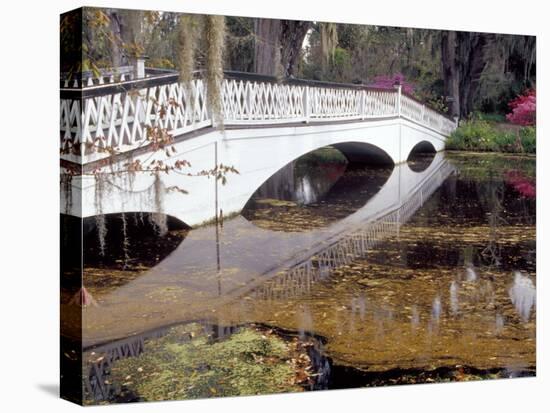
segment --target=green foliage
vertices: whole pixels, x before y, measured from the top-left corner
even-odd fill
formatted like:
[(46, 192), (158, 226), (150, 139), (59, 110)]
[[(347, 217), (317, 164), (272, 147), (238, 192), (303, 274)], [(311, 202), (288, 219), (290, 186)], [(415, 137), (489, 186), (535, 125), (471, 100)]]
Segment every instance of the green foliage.
[[(280, 338), (274, 335), (265, 335), (260, 331), (250, 328), (244, 329), (224, 340), (212, 341), (203, 333), (198, 325), (193, 324), (172, 328), (169, 334), (159, 339), (147, 342), (145, 352), (140, 356), (117, 361), (113, 366), (111, 376), (117, 382), (122, 383), (129, 391), (134, 393), (144, 400), (159, 400), (221, 396), (231, 396), (300, 391), (301, 387), (293, 383), (295, 374), (290, 362), (291, 354), (289, 346)], [(189, 340), (189, 335), (195, 338)]]
[(298, 160), (298, 164), (309, 165), (338, 164), (347, 164), (348, 160), (340, 151), (332, 147), (325, 147), (311, 152), (303, 156)]
[(175, 69), (175, 67), (176, 67), (172, 61), (166, 58), (153, 58), (148, 61), (148, 66), (155, 68), (171, 69)]
[(484, 120), (490, 122), (506, 122), (506, 120), (505, 116), (501, 113), (497, 113), (493, 112), (489, 113), (481, 112), (475, 112), (473, 116), (476, 119)]
[(471, 150), (490, 151), (494, 150), (493, 144), (496, 138), (496, 132), (492, 126), (488, 122), (481, 120), (470, 120), (464, 122), (455, 130), (447, 141), (447, 149)]
[(424, 96), (420, 95), (422, 96), (417, 96), (420, 100), (425, 101), (427, 102), (429, 106), (436, 110), (444, 113), (448, 113), (448, 109), (447, 104), (445, 100), (442, 96), (434, 96), (432, 95)]
[(474, 151), (506, 152), (513, 153), (536, 153), (536, 133), (534, 127), (511, 128), (506, 125), (501, 124), (482, 119), (473, 118), (469, 120), (462, 122), (459, 127), (455, 130), (447, 141), (446, 145), (447, 149)]
[(524, 127), (520, 129), (520, 135), (522, 144), (525, 152), (530, 153), (536, 153), (536, 128), (533, 126), (527, 126), (529, 127)]
[(329, 65), (332, 76), (337, 79), (344, 79), (349, 78), (349, 74), (352, 69), (351, 55), (347, 50), (337, 47), (336, 47), (332, 56), (332, 59)]
[(254, 58), (256, 38), (254, 34), (254, 20), (250, 18), (242, 17), (226, 16), (226, 35), (225, 62), (225, 67), (231, 70), (247, 72), (254, 72)]

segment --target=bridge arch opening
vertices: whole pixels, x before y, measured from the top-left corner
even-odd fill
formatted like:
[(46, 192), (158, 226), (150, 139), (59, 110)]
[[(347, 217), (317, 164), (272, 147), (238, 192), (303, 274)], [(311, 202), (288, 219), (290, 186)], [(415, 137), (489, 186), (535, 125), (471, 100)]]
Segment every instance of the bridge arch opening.
[(421, 141), (414, 146), (409, 154), (407, 159), (407, 163), (409, 167), (412, 171), (420, 173), (427, 169), (430, 165), (434, 158), (437, 152), (435, 148), (431, 142), (425, 141)]
[(337, 149), (347, 158), (350, 163), (357, 164), (363, 164), (379, 166), (387, 166), (394, 165), (394, 162), (387, 152), (376, 146), (368, 143), (358, 142), (345, 142), (332, 145), (333, 147)]
[(334, 222), (345, 218), (363, 207), (380, 189), (388, 179), (393, 169), (393, 163), (371, 164), (353, 163), (338, 149), (333, 146), (327, 146), (310, 152), (290, 162), (270, 177), (255, 191), (242, 210), (241, 215), (256, 225), (265, 229), (288, 232), (302, 232), (326, 226)]

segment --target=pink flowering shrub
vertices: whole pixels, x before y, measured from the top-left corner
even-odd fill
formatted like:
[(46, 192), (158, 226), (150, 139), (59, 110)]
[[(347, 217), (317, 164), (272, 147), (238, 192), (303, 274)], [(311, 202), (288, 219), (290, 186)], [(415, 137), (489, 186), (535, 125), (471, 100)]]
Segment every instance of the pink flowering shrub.
[(536, 122), (536, 92), (533, 88), (525, 92), (521, 95), (509, 102), (510, 113), (505, 116), (507, 120), (512, 123), (524, 126), (533, 126)]
[(376, 76), (373, 82), (369, 86), (378, 88), (389, 89), (393, 89), (396, 83), (400, 83), (402, 86), (402, 92), (409, 94), (413, 94), (415, 89), (413, 84), (405, 80), (405, 76), (401, 73), (397, 73), (392, 75), (384, 75)]
[(531, 198), (531, 199), (536, 197), (536, 188), (534, 180), (524, 176), (520, 171), (514, 170), (510, 170), (505, 173), (505, 182), (510, 185), (522, 196), (526, 198)]

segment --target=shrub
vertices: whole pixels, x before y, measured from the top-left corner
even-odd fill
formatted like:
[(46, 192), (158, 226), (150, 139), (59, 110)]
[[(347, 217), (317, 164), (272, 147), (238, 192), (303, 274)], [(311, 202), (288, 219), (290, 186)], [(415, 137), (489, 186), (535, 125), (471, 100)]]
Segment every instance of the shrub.
[(393, 89), (395, 84), (397, 83), (401, 84), (403, 92), (409, 94), (413, 94), (415, 89), (413, 84), (405, 80), (405, 76), (400, 73), (396, 73), (390, 76), (386, 75), (375, 76), (373, 83), (369, 86), (380, 88), (389, 89)]
[(536, 128), (533, 126), (529, 126), (520, 129), (520, 136), (523, 147), (525, 152), (530, 153), (536, 153)]
[(516, 130), (511, 129), (503, 130), (496, 127), (494, 123), (479, 119), (471, 119), (461, 123), (459, 127), (454, 131), (448, 139), (446, 145), (447, 149), (474, 151), (486, 151), (519, 153), (536, 153), (536, 128), (531, 126), (521, 128)]
[(494, 150), (495, 142), (497, 138), (496, 130), (487, 122), (483, 120), (467, 120), (460, 125), (460, 127), (455, 130), (447, 141), (447, 146), (449, 149), (468, 150), (474, 150), (489, 151)]
[(506, 119), (512, 123), (524, 126), (533, 126), (536, 122), (536, 92), (533, 88), (525, 92), (521, 95), (509, 102), (510, 113), (506, 115)]

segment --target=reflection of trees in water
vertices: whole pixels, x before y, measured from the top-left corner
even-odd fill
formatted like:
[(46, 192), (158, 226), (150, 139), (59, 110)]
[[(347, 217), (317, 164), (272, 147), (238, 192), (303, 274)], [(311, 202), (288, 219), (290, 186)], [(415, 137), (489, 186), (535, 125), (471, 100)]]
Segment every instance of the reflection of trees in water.
[[(489, 240), (487, 244), (480, 254), (486, 263), (490, 266), (501, 266), (503, 259), (503, 255), (501, 238), (502, 232), (499, 228), (515, 225), (534, 225), (535, 221), (534, 200), (522, 196), (518, 196), (514, 189), (509, 186), (501, 174), (495, 175), (491, 175), (486, 184), (477, 186), (480, 199), (489, 211), (487, 214), (487, 221), (489, 228)], [(528, 253), (535, 253), (531, 249)]]
[(428, 168), (431, 164), (435, 156), (435, 152), (413, 152), (407, 160), (407, 164), (411, 170), (418, 173), (422, 172)]
[(514, 281), (512, 286), (509, 290), (509, 294), (512, 304), (514, 305), (517, 312), (523, 322), (528, 322), (530, 317), (531, 311), (536, 303), (536, 289), (532, 280), (517, 270), (514, 275)]
[[(166, 217), (168, 231), (161, 235), (153, 217), (149, 214), (143, 213), (124, 213), (104, 215), (102, 220), (106, 229), (102, 237), (98, 237), (98, 232), (103, 231), (97, 224), (97, 219), (91, 217), (83, 220), (83, 272), (82, 277), (83, 289), (78, 294), (88, 294), (97, 298), (97, 294), (119, 287), (134, 279), (148, 269), (156, 265), (174, 251), (187, 235), (188, 231), (181, 223), (170, 217)], [(80, 300), (82, 305), (88, 300)], [(78, 295), (73, 294), (73, 298)]]
[(96, 218), (87, 218), (83, 220), (84, 267), (96, 267), (123, 270), (133, 270), (152, 266), (163, 259), (178, 246), (187, 234), (187, 229), (180, 223), (170, 217), (166, 217), (170, 229), (166, 234), (160, 235), (151, 214), (143, 213), (123, 213), (121, 214), (110, 214), (103, 217), (107, 230), (104, 236), (103, 248), (98, 241), (98, 233), (100, 229), (96, 224)]
[(501, 225), (508, 225), (508, 222), (502, 216), (504, 192), (502, 184), (496, 185), (491, 180), (490, 191), (491, 189), (490, 205), (492, 205), (492, 209), (488, 217), (488, 222), (490, 230), (489, 233), (489, 240), (487, 245), (481, 253), (481, 255), (488, 261), (490, 266), (501, 266), (501, 247), (498, 241), (498, 227)]
[(302, 231), (323, 226), (344, 218), (360, 209), (380, 190), (391, 174), (392, 168), (374, 167), (328, 163), (317, 165), (298, 165), (290, 164), (281, 170), (262, 185), (243, 209), (242, 214), (247, 220), (254, 221), (260, 226), (265, 225), (271, 230)]

